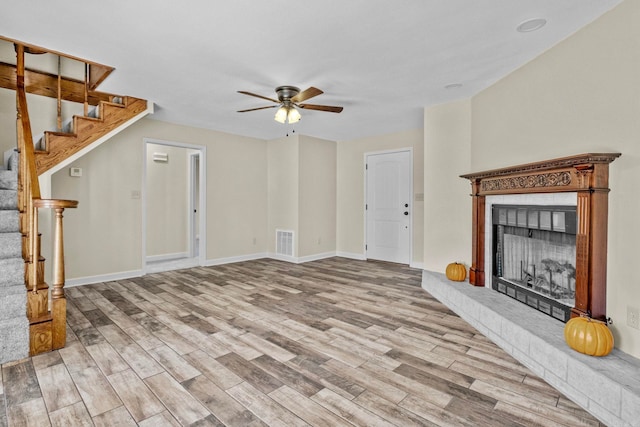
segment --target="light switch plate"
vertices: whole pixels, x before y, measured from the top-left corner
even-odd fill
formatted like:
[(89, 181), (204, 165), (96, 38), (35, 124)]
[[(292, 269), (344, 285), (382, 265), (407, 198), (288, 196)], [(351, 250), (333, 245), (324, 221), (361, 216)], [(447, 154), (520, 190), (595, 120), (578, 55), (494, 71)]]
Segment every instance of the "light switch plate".
[(81, 177), (82, 175), (82, 168), (76, 167), (72, 167), (69, 169), (69, 173), (71, 177)]

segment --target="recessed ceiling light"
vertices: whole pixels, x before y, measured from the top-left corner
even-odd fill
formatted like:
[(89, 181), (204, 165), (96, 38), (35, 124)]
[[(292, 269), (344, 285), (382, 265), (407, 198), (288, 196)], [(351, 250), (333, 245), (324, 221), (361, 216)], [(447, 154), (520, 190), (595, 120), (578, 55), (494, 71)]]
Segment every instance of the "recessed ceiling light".
[(535, 31), (543, 27), (547, 23), (546, 19), (540, 18), (536, 18), (534, 19), (530, 19), (523, 22), (517, 26), (517, 32), (530, 32)]
[(448, 84), (443, 87), (446, 89), (455, 89), (460, 88), (464, 85), (460, 83), (451, 83), (453, 84)]

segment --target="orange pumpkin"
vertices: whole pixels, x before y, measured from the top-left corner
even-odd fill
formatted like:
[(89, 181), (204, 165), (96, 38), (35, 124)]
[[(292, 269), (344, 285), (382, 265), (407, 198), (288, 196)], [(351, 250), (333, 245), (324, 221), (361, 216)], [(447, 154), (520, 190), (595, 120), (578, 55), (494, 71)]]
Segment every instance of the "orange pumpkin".
[(449, 280), (456, 281), (464, 281), (466, 277), (466, 267), (460, 263), (455, 262), (447, 265), (446, 270), (446, 276)]
[(605, 322), (581, 316), (570, 319), (565, 325), (564, 332), (565, 340), (570, 347), (578, 352), (592, 356), (605, 356), (610, 353), (614, 345), (614, 339), (612, 334)]

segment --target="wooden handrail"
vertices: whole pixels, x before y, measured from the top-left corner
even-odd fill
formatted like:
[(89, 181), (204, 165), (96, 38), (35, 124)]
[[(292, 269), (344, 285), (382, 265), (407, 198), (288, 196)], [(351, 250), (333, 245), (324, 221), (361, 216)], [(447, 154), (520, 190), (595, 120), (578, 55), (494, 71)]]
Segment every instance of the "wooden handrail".
[(18, 150), (20, 154), (20, 188), (23, 196), (19, 199), (21, 211), (26, 214), (26, 231), (23, 226), (22, 233), (26, 235), (26, 245), (28, 249), (28, 257), (29, 267), (27, 277), (27, 286), (31, 288), (33, 292), (37, 292), (38, 280), (38, 256), (40, 252), (38, 235), (38, 217), (33, 215), (33, 200), (40, 197), (39, 183), (36, 170), (34, 149), (27, 103), (24, 79), (24, 46), (16, 44), (17, 62), (17, 74), (16, 78), (17, 86), (16, 94), (17, 102), (17, 118)]
[[(25, 46), (16, 43), (16, 93), (18, 150), (20, 154), (19, 181), (19, 208), (22, 214), (21, 231), (25, 237), (24, 244), (26, 249), (25, 260), (27, 264), (26, 284), (28, 291), (27, 313), (30, 321), (30, 354), (34, 355), (40, 352), (64, 347), (66, 339), (66, 300), (64, 296), (64, 283), (65, 279), (64, 266), (63, 233), (62, 221), (64, 208), (76, 208), (79, 202), (70, 200), (42, 199), (39, 184), (35, 159), (35, 153), (27, 103), (25, 83)], [(42, 208), (49, 208), (55, 211), (53, 270), (53, 283), (51, 307), (51, 313), (48, 307), (48, 288), (38, 268), (40, 261), (40, 245), (38, 221), (38, 210)], [(48, 329), (41, 326), (48, 319), (51, 323)], [(58, 97), (61, 91), (58, 85)]]

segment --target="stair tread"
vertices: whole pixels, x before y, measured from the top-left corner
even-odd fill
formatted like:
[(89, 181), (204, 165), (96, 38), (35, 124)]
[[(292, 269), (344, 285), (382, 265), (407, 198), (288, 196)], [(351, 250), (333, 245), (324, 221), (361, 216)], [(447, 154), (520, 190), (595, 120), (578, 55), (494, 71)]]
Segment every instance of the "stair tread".
[(0, 210), (16, 210), (18, 202), (17, 195), (17, 190), (0, 189)]
[(8, 209), (4, 210), (0, 210), (0, 233), (13, 232), (19, 232), (19, 226), (20, 228), (19, 219), (19, 211), (16, 209)]

